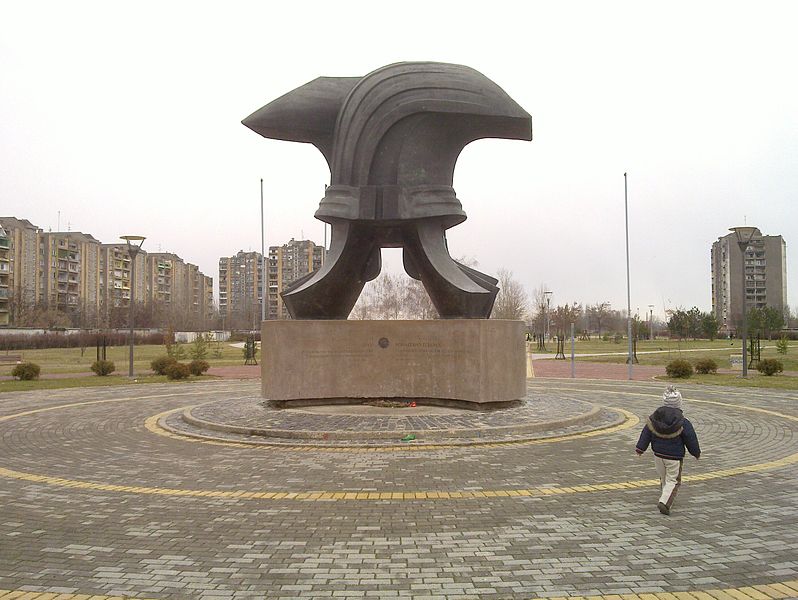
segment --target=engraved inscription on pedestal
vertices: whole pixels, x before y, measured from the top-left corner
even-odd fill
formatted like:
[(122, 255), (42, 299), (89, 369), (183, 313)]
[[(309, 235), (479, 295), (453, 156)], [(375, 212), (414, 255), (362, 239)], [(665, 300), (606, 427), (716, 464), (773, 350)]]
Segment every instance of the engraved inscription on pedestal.
[(481, 320), (391, 321), (272, 321), (263, 323), (263, 396), (272, 400), (394, 398), (422, 398), (476, 402), (507, 402), (525, 397), (525, 370), (522, 323), (517, 321)]

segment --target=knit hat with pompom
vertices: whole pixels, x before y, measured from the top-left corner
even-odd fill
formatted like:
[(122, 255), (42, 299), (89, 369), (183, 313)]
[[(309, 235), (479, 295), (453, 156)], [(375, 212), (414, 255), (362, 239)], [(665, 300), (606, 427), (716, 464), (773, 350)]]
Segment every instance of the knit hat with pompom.
[(682, 409), (682, 394), (678, 391), (674, 385), (669, 385), (663, 395), (663, 405), (669, 407), (680, 409)]

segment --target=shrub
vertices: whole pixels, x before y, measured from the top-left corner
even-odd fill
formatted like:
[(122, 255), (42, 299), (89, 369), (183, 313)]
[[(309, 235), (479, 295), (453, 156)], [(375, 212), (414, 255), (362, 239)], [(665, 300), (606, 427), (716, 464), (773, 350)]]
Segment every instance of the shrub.
[(715, 360), (711, 359), (698, 359), (695, 364), (695, 371), (700, 374), (713, 374), (717, 373), (718, 366)]
[(20, 380), (31, 380), (38, 379), (40, 372), (40, 365), (30, 362), (24, 362), (16, 365), (10, 374)]
[(106, 376), (115, 371), (115, 366), (114, 362), (106, 360), (99, 360), (94, 362), (91, 366), (92, 371), (99, 376)]
[(776, 344), (777, 352), (781, 354), (787, 354), (788, 350), (788, 339), (786, 335), (782, 335), (782, 337), (778, 340)]
[(782, 362), (776, 359), (762, 359), (757, 366), (757, 370), (767, 376), (771, 376), (777, 373), (783, 372), (783, 366)]
[(210, 335), (198, 332), (196, 335), (189, 352), (192, 359), (197, 360), (202, 360), (206, 358), (210, 339)]
[(188, 366), (189, 370), (192, 375), (199, 376), (205, 373), (210, 367), (209, 363), (207, 361), (198, 359), (190, 362)]
[(666, 374), (671, 377), (678, 378), (689, 378), (693, 373), (693, 367), (690, 362), (683, 359), (676, 359), (666, 365)]
[(170, 356), (161, 356), (151, 361), (150, 366), (154, 373), (158, 375), (166, 375), (168, 367), (172, 365), (178, 363), (176, 359)]
[(189, 366), (183, 363), (176, 362), (166, 367), (166, 375), (169, 380), (174, 380), (185, 379), (189, 377), (190, 373)]

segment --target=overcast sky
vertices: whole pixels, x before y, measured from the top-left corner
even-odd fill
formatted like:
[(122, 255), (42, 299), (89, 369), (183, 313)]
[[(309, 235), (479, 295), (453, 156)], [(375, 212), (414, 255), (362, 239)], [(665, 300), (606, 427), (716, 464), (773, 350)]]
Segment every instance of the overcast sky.
[[(360, 76), (394, 61), (431, 60), (469, 65), (491, 78), (533, 116), (534, 141), (480, 140), (466, 147), (457, 164), (454, 186), (469, 219), (447, 233), (452, 256), (474, 258), (486, 274), (509, 268), (530, 293), (544, 284), (553, 291), (552, 304), (609, 300), (615, 308), (626, 308), (623, 172), (628, 172), (632, 311), (696, 306), (710, 310), (710, 245), (730, 227), (746, 223), (787, 240), (788, 300), (794, 308), (798, 291), (798, 36), (795, 29), (798, 3), (792, 2), (425, 2), (228, 2), (0, 2), (0, 215), (25, 218), (46, 230), (60, 228), (90, 233), (106, 244), (125, 234), (146, 235), (145, 251), (173, 251), (218, 280), (218, 257), (261, 247), (259, 178), (264, 178), (267, 247), (303, 237), (322, 243), (324, 227), (313, 216), (330, 174), (320, 153), (311, 145), (267, 140), (241, 125), (240, 120), (273, 99), (319, 76)], [(387, 264), (399, 269), (394, 250)]]

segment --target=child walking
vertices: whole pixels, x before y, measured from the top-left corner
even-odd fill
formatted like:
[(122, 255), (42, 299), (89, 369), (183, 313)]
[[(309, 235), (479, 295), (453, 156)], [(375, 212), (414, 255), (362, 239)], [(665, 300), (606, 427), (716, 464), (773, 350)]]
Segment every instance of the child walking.
[(682, 469), (685, 449), (698, 460), (701, 453), (697, 435), (691, 422), (683, 416), (681, 394), (673, 385), (669, 385), (663, 395), (663, 405), (651, 414), (644, 426), (636, 446), (638, 456), (643, 454), (650, 444), (655, 458), (655, 465), (661, 482), (661, 493), (657, 506), (662, 514), (668, 515), (681, 483)]

